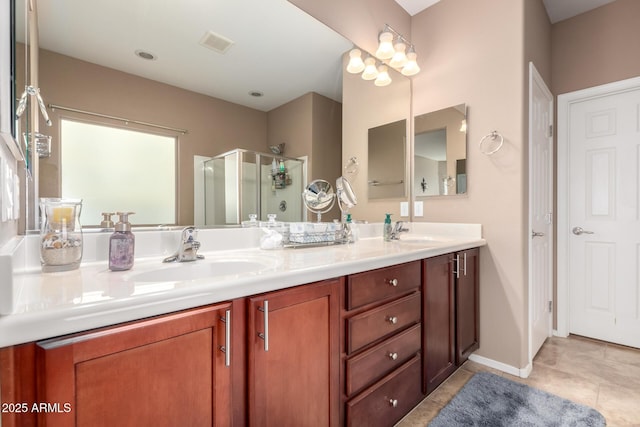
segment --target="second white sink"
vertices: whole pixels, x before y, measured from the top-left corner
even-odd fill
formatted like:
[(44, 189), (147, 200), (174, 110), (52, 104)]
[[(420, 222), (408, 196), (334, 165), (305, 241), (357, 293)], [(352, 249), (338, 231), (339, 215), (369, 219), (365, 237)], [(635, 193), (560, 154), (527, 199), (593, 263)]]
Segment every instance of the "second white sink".
[(274, 259), (252, 259), (230, 258), (218, 258), (206, 259), (190, 262), (160, 265), (159, 268), (134, 274), (128, 277), (127, 280), (138, 282), (166, 282), (187, 281), (214, 277), (244, 274), (256, 274), (274, 268), (276, 264)]

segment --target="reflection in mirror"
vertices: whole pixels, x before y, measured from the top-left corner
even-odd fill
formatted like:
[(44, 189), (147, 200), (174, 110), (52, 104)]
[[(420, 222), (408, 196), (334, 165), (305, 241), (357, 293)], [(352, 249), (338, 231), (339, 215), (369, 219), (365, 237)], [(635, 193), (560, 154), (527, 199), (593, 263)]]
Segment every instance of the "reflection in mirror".
[(466, 194), (467, 190), (466, 157), (466, 136), (467, 132), (466, 109), (465, 103), (415, 117), (414, 154), (414, 174), (413, 185), (415, 197), (442, 195)]
[(406, 119), (373, 128), (368, 129), (368, 199), (381, 199), (405, 197), (405, 177)]
[(320, 179), (310, 182), (303, 193), (302, 197), (306, 208), (317, 216), (317, 222), (320, 223), (322, 214), (328, 212), (332, 208), (335, 203), (335, 199), (336, 195), (332, 186), (328, 181)]
[(259, 221), (266, 221), (270, 214), (276, 214), (279, 221), (302, 221), (303, 213), (301, 196), (304, 186), (304, 161), (270, 154), (237, 149), (204, 161), (205, 225), (238, 225), (254, 216)]
[[(140, 225), (157, 224), (175, 224), (176, 201), (175, 196), (176, 171), (175, 164), (176, 138), (147, 133), (96, 125), (63, 119), (61, 123), (61, 135), (65, 142), (61, 147), (62, 170), (61, 187), (62, 198), (82, 199), (83, 226), (99, 226), (103, 212), (136, 212), (136, 223)], [(145, 173), (130, 173), (141, 168), (139, 159), (145, 158)], [(95, 158), (100, 160), (95, 162), (85, 161), (89, 158)], [(83, 198), (82, 195), (92, 195)]]
[[(353, 46), (350, 42), (286, 0), (227, 0), (188, 6), (183, 2), (169, 2), (158, 8), (143, 0), (116, 2), (109, 0), (59, 0), (52, 2), (31, 0), (37, 5), (40, 45), (38, 56), (40, 90), (47, 104), (59, 105), (55, 110), (48, 109), (54, 126), (39, 130), (52, 136), (51, 156), (39, 162), (39, 192), (41, 197), (58, 197), (62, 187), (60, 121), (64, 118), (100, 125), (152, 132), (177, 139), (176, 162), (177, 177), (175, 197), (178, 201), (176, 223), (186, 225), (194, 223), (194, 199), (205, 196), (194, 192), (194, 157), (210, 158), (238, 147), (263, 153), (270, 146), (287, 142), (288, 156), (301, 157), (311, 154), (313, 138), (310, 128), (332, 129), (341, 126), (342, 54)], [(314, 165), (312, 160), (308, 166), (314, 175), (334, 179), (339, 176), (340, 160), (331, 173), (327, 164)], [(220, 52), (210, 49), (218, 34), (233, 41), (228, 50)], [(150, 55), (135, 55), (138, 49), (154, 55), (154, 60), (144, 60)], [(136, 173), (141, 174), (146, 162), (139, 158)], [(187, 130), (183, 133), (162, 130), (162, 126)], [(330, 146), (340, 144), (339, 129)], [(302, 61), (290, 52), (305, 52)], [(287, 55), (282, 52), (283, 40), (287, 46)], [(139, 123), (161, 125), (152, 128)], [(85, 199), (94, 195), (84, 194)]]

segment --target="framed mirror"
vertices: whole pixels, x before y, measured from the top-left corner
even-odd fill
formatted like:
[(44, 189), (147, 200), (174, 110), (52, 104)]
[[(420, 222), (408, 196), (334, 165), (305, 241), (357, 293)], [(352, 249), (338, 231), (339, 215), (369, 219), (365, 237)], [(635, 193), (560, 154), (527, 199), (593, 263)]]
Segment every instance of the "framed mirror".
[[(310, 155), (310, 143), (303, 138), (312, 132), (300, 125), (310, 114), (311, 106), (324, 102), (335, 106), (325, 119), (341, 124), (339, 110), (342, 94), (342, 54), (352, 47), (351, 42), (286, 0), (227, 0), (207, 4), (193, 1), (170, 2), (160, 9), (147, 0), (118, 1), (104, 0), (62, 0), (54, 2), (31, 0), (37, 6), (40, 48), (38, 54), (39, 87), (53, 123), (51, 127), (40, 126), (40, 132), (51, 135), (51, 154), (39, 161), (39, 194), (43, 197), (68, 196), (62, 194), (61, 122), (63, 118), (99, 125), (149, 132), (176, 138), (176, 223), (185, 225), (194, 223), (194, 157), (199, 156), (210, 158), (236, 148), (262, 152), (269, 146), (286, 142), (291, 157)], [(147, 163), (141, 157), (136, 171), (127, 171), (133, 183)], [(277, 110), (300, 99), (308, 109)], [(86, 217), (83, 224), (100, 219)], [(24, 17), (16, 17), (16, 22), (24, 22)], [(93, 195), (75, 195), (87, 199)]]
[(17, 59), (15, 50), (16, 30), (16, 12), (15, 14), (16, 4), (15, 0), (11, 0), (7, 2), (2, 2), (0, 13), (1, 19), (3, 20), (1, 28), (9, 28), (10, 32), (0, 34), (0, 55), (3, 59), (0, 63), (0, 144), (5, 144), (16, 160), (23, 160), (23, 155), (17, 142), (18, 138), (13, 113), (16, 107), (16, 93), (18, 89), (16, 81), (15, 66)]
[(468, 183), (466, 168), (467, 146), (467, 113), (466, 104), (460, 104), (451, 107), (414, 117), (414, 171), (413, 184), (415, 198), (430, 196), (446, 196), (466, 194)]

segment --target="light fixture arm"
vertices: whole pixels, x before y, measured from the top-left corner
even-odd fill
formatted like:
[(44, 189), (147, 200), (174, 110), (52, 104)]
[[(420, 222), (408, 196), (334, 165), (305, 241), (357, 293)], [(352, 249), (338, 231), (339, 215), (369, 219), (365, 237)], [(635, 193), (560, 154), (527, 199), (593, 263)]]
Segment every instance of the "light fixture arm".
[(407, 51), (412, 50), (416, 51), (415, 50), (415, 48), (411, 41), (405, 37), (403, 35), (388, 24), (385, 23), (385, 25), (384, 30), (380, 32), (388, 32), (392, 33), (395, 37), (396, 39), (400, 39), (407, 47)]

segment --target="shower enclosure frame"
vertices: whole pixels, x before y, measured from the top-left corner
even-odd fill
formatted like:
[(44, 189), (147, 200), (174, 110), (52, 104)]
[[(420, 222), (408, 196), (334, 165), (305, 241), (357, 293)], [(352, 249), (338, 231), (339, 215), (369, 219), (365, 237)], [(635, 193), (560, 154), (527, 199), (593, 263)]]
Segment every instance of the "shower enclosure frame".
[[(306, 157), (300, 158), (288, 157), (271, 153), (260, 152), (246, 149), (237, 148), (217, 155), (205, 161), (205, 164), (210, 161), (221, 160), (231, 155), (236, 155), (235, 160), (235, 165), (236, 171), (233, 183), (237, 192), (237, 196), (235, 202), (235, 221), (230, 223), (228, 213), (225, 217), (225, 224), (220, 224), (217, 220), (215, 224), (208, 224), (206, 210), (209, 203), (206, 200), (208, 194), (207, 185), (207, 174), (205, 171), (205, 220), (206, 225), (239, 225), (244, 220), (249, 219), (242, 217), (245, 208), (244, 203), (246, 189), (242, 182), (245, 170), (246, 156), (255, 156), (255, 180), (256, 184), (255, 199), (256, 212), (250, 212), (258, 215), (258, 220), (265, 220), (264, 215), (271, 212), (262, 212), (263, 208), (263, 191), (262, 162), (264, 158), (273, 159), (277, 161), (291, 161), (299, 163), (301, 168), (300, 197), (305, 186), (307, 178)], [(306, 212), (301, 203), (300, 216), (295, 220), (299, 221), (303, 219)], [(225, 199), (225, 210), (229, 202)]]

